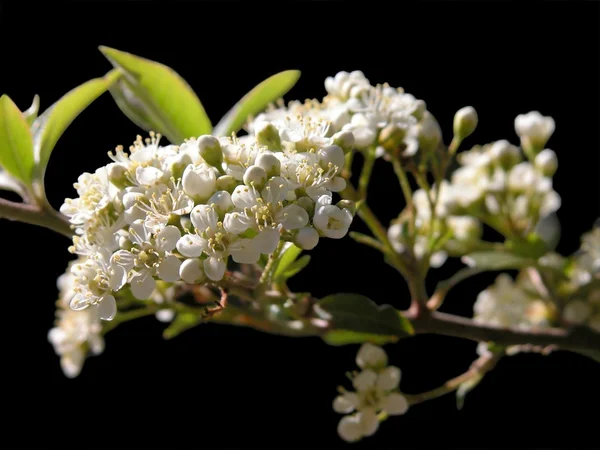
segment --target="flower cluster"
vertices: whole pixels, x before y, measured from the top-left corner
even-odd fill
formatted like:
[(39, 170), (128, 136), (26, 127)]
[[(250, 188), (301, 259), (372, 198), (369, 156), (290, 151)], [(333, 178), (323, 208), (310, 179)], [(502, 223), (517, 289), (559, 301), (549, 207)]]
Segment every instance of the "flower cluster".
[(412, 156), (420, 149), (435, 149), (441, 141), (441, 131), (437, 122), (427, 110), (424, 102), (407, 93), (401, 88), (393, 88), (386, 84), (373, 86), (361, 71), (338, 72), (334, 77), (329, 77), (325, 80), (326, 96), (320, 101), (315, 99), (304, 102), (292, 101), (287, 106), (279, 105), (259, 115), (248, 126), (249, 131), (255, 133), (258, 124), (266, 121), (277, 125), (292, 117), (302, 117), (329, 123), (329, 135), (346, 130), (351, 132), (354, 138), (354, 147), (360, 151), (375, 146), (377, 156), (381, 156), (387, 151), (402, 147), (404, 156)]
[(328, 124), (298, 117), (278, 124), (263, 123), (255, 136), (217, 138), (207, 135), (188, 140), (180, 146), (160, 146), (160, 135), (153, 135), (144, 142), (140, 137), (126, 154), (120, 146), (110, 156), (113, 162), (91, 174), (83, 174), (75, 185), (79, 198), (66, 200), (60, 211), (69, 217), (75, 231), (71, 250), (82, 258), (73, 268), (75, 294), (69, 304), (74, 310), (81, 310), (95, 304), (102, 319), (111, 320), (117, 312), (114, 292), (129, 286), (134, 297), (147, 300), (153, 293), (158, 279), (171, 284), (181, 279), (187, 283), (218, 282), (224, 277), (230, 255), (236, 263), (255, 264), (261, 256), (273, 253), (281, 241), (293, 242), (302, 249), (309, 250), (315, 247), (321, 237), (340, 238), (346, 235), (354, 214), (354, 206), (346, 200), (334, 205), (332, 195), (345, 187), (344, 179), (339, 176), (344, 164), (344, 150), (334, 143), (337, 139), (352, 147), (352, 135), (327, 137)]
[[(93, 308), (82, 311), (74, 311), (69, 306), (72, 299), (75, 294), (74, 287), (75, 276), (72, 272), (68, 271), (59, 277), (57, 282), (59, 290), (59, 299), (57, 303), (57, 319), (54, 327), (48, 332), (48, 339), (55, 351), (60, 357), (60, 365), (65, 375), (70, 378), (76, 377), (80, 372), (87, 354), (99, 355), (104, 349), (104, 340), (102, 336), (102, 328), (98, 310)], [(70, 266), (80, 263), (78, 261), (73, 261)]]
[(500, 218), (504, 224), (501, 229), (520, 235), (525, 235), (534, 229), (540, 219), (558, 210), (561, 203), (560, 195), (553, 189), (552, 177), (557, 168), (556, 154), (551, 150), (546, 149), (537, 154), (533, 163), (524, 161), (520, 150), (504, 139), (490, 144), (475, 147), (471, 150), (459, 153), (457, 158), (461, 166), (452, 174), (451, 183), (458, 194), (456, 198), (458, 205), (468, 214), (496, 221)]
[[(453, 250), (458, 246), (464, 251), (469, 245), (477, 242), (482, 236), (482, 226), (480, 221), (474, 217), (455, 215), (457, 211), (456, 205), (458, 193), (451, 184), (444, 180), (440, 184), (439, 189), (434, 185), (429, 194), (423, 188), (414, 192), (412, 200), (415, 210), (415, 219), (414, 223), (416, 234), (413, 247), (414, 256), (420, 261), (431, 252), (428, 246), (432, 241), (437, 244), (430, 256), (429, 263), (431, 267), (440, 267), (446, 260), (448, 256), (446, 250)], [(401, 214), (388, 229), (388, 237), (395, 250), (399, 253), (405, 253), (408, 243), (407, 239), (410, 217)], [(439, 198), (436, 202), (436, 194)]]
[(400, 369), (393, 366), (388, 366), (388, 359), (384, 349), (368, 343), (362, 345), (357, 354), (356, 363), (363, 371), (354, 375), (352, 382), (355, 392), (342, 390), (342, 394), (334, 398), (333, 407), (336, 412), (347, 415), (342, 418), (338, 426), (338, 432), (341, 438), (349, 442), (355, 442), (365, 437), (371, 436), (378, 430), (381, 415), (401, 415), (407, 412), (409, 405), (407, 399), (398, 391), (401, 375)]

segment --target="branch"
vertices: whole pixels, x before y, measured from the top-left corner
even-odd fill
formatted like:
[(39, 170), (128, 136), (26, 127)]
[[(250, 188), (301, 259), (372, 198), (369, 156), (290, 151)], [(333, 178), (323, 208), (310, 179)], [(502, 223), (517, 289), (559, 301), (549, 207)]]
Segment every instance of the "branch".
[(14, 202), (0, 198), (0, 217), (15, 221), (14, 220), (47, 228), (71, 239), (73, 235), (70, 225), (63, 217), (54, 211), (43, 209), (35, 205)]
[(528, 344), (540, 346), (557, 346), (562, 349), (575, 351), (588, 349), (600, 349), (600, 334), (583, 327), (570, 329), (554, 328), (534, 328), (526, 330), (518, 328), (506, 328), (476, 323), (472, 319), (439, 312), (432, 312), (430, 316), (422, 316), (413, 319), (413, 325), (416, 333), (430, 333), (464, 338), (476, 341), (491, 342), (506, 346)]
[(469, 370), (458, 376), (449, 380), (441, 386), (435, 389), (419, 394), (414, 395), (404, 394), (406, 398), (411, 406), (420, 403), (439, 397), (457, 390), (461, 384), (474, 378), (479, 377), (484, 375), (495, 367), (497, 363), (503, 355), (503, 353), (496, 353), (483, 355), (473, 362)]

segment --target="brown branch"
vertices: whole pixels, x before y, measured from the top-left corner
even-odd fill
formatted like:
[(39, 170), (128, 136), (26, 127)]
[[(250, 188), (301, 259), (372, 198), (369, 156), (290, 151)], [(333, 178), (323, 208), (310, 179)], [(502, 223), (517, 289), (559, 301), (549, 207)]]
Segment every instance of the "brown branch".
[(0, 198), (0, 217), (15, 221), (19, 221), (47, 228), (72, 239), (73, 233), (69, 224), (64, 217), (53, 210), (47, 210), (31, 204), (13, 202)]

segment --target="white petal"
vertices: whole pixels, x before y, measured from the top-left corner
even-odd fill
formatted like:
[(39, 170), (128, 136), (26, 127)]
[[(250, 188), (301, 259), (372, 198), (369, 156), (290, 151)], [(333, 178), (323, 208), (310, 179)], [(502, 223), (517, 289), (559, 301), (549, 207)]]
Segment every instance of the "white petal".
[(241, 234), (250, 228), (256, 228), (256, 221), (254, 217), (247, 216), (245, 213), (240, 211), (241, 212), (235, 212), (227, 213), (224, 218), (223, 223), (225, 229), (229, 232), (235, 234)]
[(238, 239), (230, 245), (229, 250), (234, 261), (238, 263), (245, 264), (252, 264), (257, 262), (260, 257), (260, 253), (257, 247), (256, 243), (254, 239)]
[(163, 228), (157, 235), (158, 249), (164, 251), (171, 251), (175, 248), (178, 241), (181, 236), (181, 234), (178, 228), (170, 225)]
[(401, 373), (400, 369), (394, 366), (389, 366), (382, 370), (379, 374), (377, 382), (377, 387), (385, 391), (389, 391), (397, 388), (399, 384), (401, 377)]
[(206, 278), (201, 260), (196, 258), (192, 258), (184, 261), (181, 265), (179, 269), (179, 273), (182, 280), (189, 284), (195, 284), (203, 282)]
[(143, 244), (149, 240), (149, 231), (145, 224), (142, 220), (136, 220), (131, 226), (129, 232), (131, 241), (139, 245)]
[(389, 415), (401, 415), (406, 413), (409, 407), (408, 401), (402, 394), (398, 393), (392, 393), (383, 400), (382, 407)]
[(256, 249), (261, 253), (265, 254), (269, 254), (275, 251), (279, 243), (280, 237), (280, 233), (276, 229), (270, 228), (264, 228), (258, 235), (252, 239)]
[(137, 299), (144, 300), (149, 298), (154, 290), (156, 283), (154, 279), (146, 272), (144, 272), (133, 277), (130, 283), (132, 293)]
[(379, 421), (375, 412), (372, 408), (368, 408), (363, 410), (358, 413), (358, 417), (361, 427), (363, 436), (370, 436), (374, 434), (377, 430), (379, 426)]
[(282, 225), (284, 229), (288, 230), (292, 230), (304, 227), (308, 223), (309, 219), (308, 214), (305, 209), (296, 204), (292, 204), (285, 207), (277, 213), (276, 220), (278, 222)]
[(162, 171), (154, 167), (143, 167), (139, 166), (136, 170), (136, 178), (137, 182), (141, 185), (147, 186), (151, 186), (156, 184), (160, 182), (163, 175)]
[(71, 300), (69, 305), (71, 309), (77, 311), (85, 309), (89, 306), (89, 302), (86, 297), (84, 293), (77, 293)]
[(272, 177), (267, 184), (265, 188), (261, 193), (261, 197), (267, 202), (275, 204), (285, 201), (287, 196), (288, 187), (288, 183), (284, 178), (280, 177)]
[(356, 360), (356, 364), (361, 368), (374, 367), (383, 367), (387, 365), (388, 360), (386, 352), (381, 347), (368, 343), (362, 345), (357, 354)]
[(334, 411), (338, 413), (342, 413), (346, 414), (352, 412), (360, 404), (360, 400), (357, 394), (352, 392), (347, 392), (342, 395), (338, 396), (334, 399), (333, 406)]
[(235, 207), (243, 209), (246, 208), (251, 208), (257, 204), (257, 200), (256, 191), (252, 188), (244, 185), (240, 185), (235, 188), (231, 197), (233, 203)]
[(199, 257), (202, 253), (206, 245), (206, 241), (202, 238), (196, 234), (186, 234), (180, 238), (177, 242), (176, 247), (179, 252), (183, 255), (187, 257)]
[(179, 270), (181, 265), (181, 261), (177, 257), (173, 255), (169, 255), (159, 264), (157, 269), (157, 273), (160, 279), (167, 282), (176, 282), (179, 278)]
[(207, 277), (214, 281), (218, 281), (222, 279), (225, 273), (226, 269), (226, 261), (218, 257), (212, 256), (204, 260), (203, 264), (205, 273), (206, 273)]
[(359, 373), (353, 380), (353, 385), (356, 390), (360, 392), (366, 391), (372, 388), (376, 385), (377, 379), (377, 374), (373, 370), (367, 369)]
[(113, 270), (120, 266), (127, 271), (131, 270), (134, 266), (135, 255), (127, 250), (119, 250), (111, 256), (110, 260)]
[(216, 230), (218, 221), (218, 215), (214, 209), (208, 205), (196, 205), (190, 214), (191, 221), (195, 228), (202, 232), (209, 228)]
[(356, 442), (360, 440), (363, 436), (362, 429), (359, 418), (356, 414), (352, 416), (346, 416), (341, 419), (337, 427), (337, 431), (339, 435), (344, 441), (349, 442)]
[(102, 320), (106, 320), (108, 321), (112, 320), (115, 316), (117, 312), (117, 307), (115, 297), (111, 295), (105, 295), (99, 303), (98, 308), (99, 315)]

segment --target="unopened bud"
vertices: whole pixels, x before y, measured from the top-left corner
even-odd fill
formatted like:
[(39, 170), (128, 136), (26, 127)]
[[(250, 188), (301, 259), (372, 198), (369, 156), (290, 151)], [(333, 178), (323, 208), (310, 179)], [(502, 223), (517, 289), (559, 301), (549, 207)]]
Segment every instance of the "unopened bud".
[(555, 174), (558, 167), (558, 162), (556, 154), (553, 150), (549, 149), (544, 149), (535, 157), (534, 164), (537, 169), (546, 177), (551, 177)]
[(490, 153), (492, 157), (497, 163), (501, 167), (505, 170), (510, 169), (522, 161), (521, 154), (518, 148), (510, 143), (506, 140), (500, 140), (493, 143), (490, 149)]
[(478, 124), (478, 116), (476, 110), (472, 106), (468, 106), (462, 108), (457, 111), (454, 117), (453, 129), (455, 137), (457, 137), (460, 141), (471, 135), (475, 130)]
[(378, 140), (379, 144), (387, 151), (390, 152), (395, 150), (399, 148), (402, 144), (406, 135), (406, 129), (405, 129), (394, 124), (389, 124), (381, 130)]
[(211, 196), (207, 203), (212, 206), (213, 206), (219, 216), (222, 217), (234, 207), (232, 202), (230, 193), (224, 190), (217, 191), (217, 192)]
[(180, 276), (183, 281), (189, 284), (198, 284), (204, 282), (206, 279), (206, 275), (205, 275), (201, 260), (197, 258), (193, 258), (187, 259), (181, 264), (179, 271)]
[(230, 175), (225, 175), (218, 177), (216, 181), (216, 188), (219, 190), (223, 190), (232, 193), (238, 183), (234, 177)]
[(526, 114), (522, 114), (517, 116), (514, 124), (516, 133), (520, 137), (522, 146), (524, 150), (530, 157), (535, 155), (544, 148), (549, 139), (554, 132), (555, 128), (555, 120), (551, 117), (543, 116), (537, 111), (533, 111)]
[(267, 181), (267, 175), (266, 171), (262, 168), (255, 165), (250, 165), (246, 170), (243, 176), (243, 181), (245, 185), (249, 186), (253, 186), (258, 189), (262, 189)]
[(198, 138), (197, 143), (199, 149), (199, 153), (201, 157), (205, 160), (207, 164), (217, 168), (222, 169), (221, 165), (223, 160), (223, 154), (221, 146), (218, 139), (216, 137), (209, 135), (203, 135)]
[(355, 140), (354, 135), (351, 131), (345, 130), (347, 131), (341, 131), (333, 135), (333, 143), (341, 148), (345, 154), (351, 152), (354, 146)]
[(118, 188), (123, 189), (131, 184), (126, 176), (128, 171), (126, 167), (120, 164), (116, 163), (112, 163), (107, 166), (108, 176), (110, 182)]
[(437, 121), (432, 114), (426, 111), (424, 114), (422, 122), (419, 125), (419, 134), (418, 138), (419, 144), (419, 150), (420, 150), (426, 153), (434, 151), (437, 149), (442, 139), (442, 134), (441, 129)]
[(256, 137), (256, 141), (259, 145), (264, 146), (273, 151), (281, 151), (281, 140), (278, 129), (272, 124), (268, 122), (264, 121), (259, 121), (254, 126), (254, 132)]
[(310, 227), (304, 227), (297, 231), (294, 237), (294, 244), (298, 247), (304, 250), (310, 250), (314, 248), (318, 244), (319, 240), (319, 234), (314, 228)]
[(277, 157), (270, 152), (265, 152), (259, 154), (256, 158), (255, 165), (261, 167), (266, 173), (268, 178), (275, 176), (279, 176), (281, 168), (281, 163)]
[(216, 176), (213, 169), (205, 164), (200, 164), (199, 166), (189, 165), (184, 171), (182, 178), (182, 186), (185, 193), (194, 198), (200, 200), (206, 199), (215, 192), (216, 184)]
[(189, 154), (185, 153), (180, 153), (174, 158), (170, 168), (173, 177), (177, 179), (182, 177), (183, 173), (187, 167), (193, 162)]

